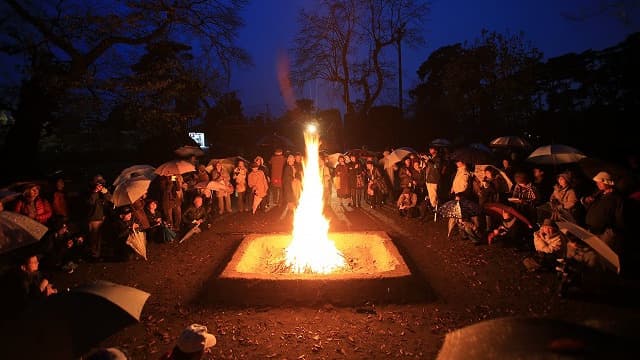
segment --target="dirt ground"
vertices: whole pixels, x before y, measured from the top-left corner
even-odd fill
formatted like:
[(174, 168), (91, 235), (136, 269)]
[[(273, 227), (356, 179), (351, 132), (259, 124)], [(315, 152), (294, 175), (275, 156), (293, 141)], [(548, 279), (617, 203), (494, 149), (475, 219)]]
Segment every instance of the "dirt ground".
[(169, 350), (184, 327), (193, 322), (204, 324), (216, 335), (218, 343), (205, 358), (218, 359), (374, 359), (404, 358), (435, 359), (447, 332), (479, 321), (506, 316), (550, 317), (581, 322), (596, 319), (629, 319), (638, 317), (638, 299), (631, 296), (637, 291), (637, 282), (613, 277), (599, 283), (600, 292), (562, 299), (556, 294), (557, 280), (554, 273), (528, 273), (522, 263), (527, 254), (499, 246), (475, 246), (469, 241), (451, 241), (446, 238), (446, 223), (401, 218), (391, 208), (373, 209), (351, 209), (333, 205), (329, 213), (331, 231), (385, 231), (395, 243), (416, 278), (423, 284), (414, 291), (425, 292), (420, 300), (410, 299), (393, 303), (366, 303), (343, 306), (332, 304), (330, 300), (320, 299), (303, 306), (286, 303), (268, 306), (220, 305), (211, 285), (229, 260), (245, 234), (287, 232), (291, 230), (291, 218), (281, 221), (279, 208), (260, 214), (241, 213), (226, 215), (214, 219), (212, 228), (180, 244), (149, 244), (148, 259), (123, 263), (84, 263), (72, 274), (56, 274), (55, 281), (59, 288), (72, 287), (92, 280), (101, 279), (141, 289), (151, 294), (143, 310), (141, 321), (104, 341), (103, 345), (122, 347), (134, 359), (156, 359)]

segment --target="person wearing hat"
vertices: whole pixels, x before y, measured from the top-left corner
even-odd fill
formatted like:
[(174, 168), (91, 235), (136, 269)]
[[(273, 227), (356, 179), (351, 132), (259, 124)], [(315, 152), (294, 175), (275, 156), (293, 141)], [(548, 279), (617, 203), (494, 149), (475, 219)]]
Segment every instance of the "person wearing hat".
[(529, 258), (529, 266), (525, 260), (525, 266), (531, 270), (536, 270), (541, 267), (544, 267), (548, 269), (553, 269), (555, 265), (555, 259), (563, 257), (563, 250), (566, 245), (566, 239), (557, 227), (554, 221), (547, 217), (542, 223), (539, 230), (534, 232), (533, 237), (534, 246), (536, 251), (536, 255), (534, 259)]
[(41, 223), (46, 225), (49, 220), (52, 216), (52, 209), (50, 203), (44, 198), (40, 196), (40, 186), (34, 183), (26, 185), (23, 194), (17, 200), (14, 207), (14, 212), (27, 216)]
[(585, 225), (588, 230), (599, 237), (615, 250), (619, 244), (621, 235), (624, 228), (624, 199), (616, 189), (614, 180), (609, 173), (602, 171), (597, 174), (593, 179), (598, 189), (596, 193), (590, 196), (583, 198), (582, 202), (586, 208), (585, 221)]
[(183, 330), (174, 347), (170, 352), (161, 357), (161, 360), (199, 360), (203, 358), (204, 353), (209, 351), (217, 342), (216, 338), (213, 334), (209, 333), (206, 326), (193, 323)]
[(88, 199), (88, 211), (87, 215), (88, 227), (87, 245), (89, 249), (91, 259), (96, 260), (100, 258), (102, 244), (101, 229), (107, 214), (108, 209), (111, 207), (111, 195), (106, 187), (106, 180), (100, 175), (95, 175), (91, 183), (91, 192)]

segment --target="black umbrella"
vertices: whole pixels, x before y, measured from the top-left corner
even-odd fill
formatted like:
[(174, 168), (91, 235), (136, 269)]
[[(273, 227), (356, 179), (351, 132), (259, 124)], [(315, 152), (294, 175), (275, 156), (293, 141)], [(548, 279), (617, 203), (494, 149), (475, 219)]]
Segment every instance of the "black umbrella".
[(639, 352), (635, 346), (627, 339), (586, 326), (552, 319), (532, 318), (502, 318), (480, 322), (449, 333), (446, 337), (443, 345), (437, 357), (438, 360), (479, 359), (549, 359), (572, 358), (638, 358)]
[(50, 296), (41, 303), (29, 309), (14, 322), (7, 322), (0, 335), (5, 339), (12, 339), (2, 350), (5, 359), (70, 359), (80, 357), (108, 337), (139, 321), (142, 309), (150, 294), (134, 288), (103, 281), (97, 282), (79, 287)]

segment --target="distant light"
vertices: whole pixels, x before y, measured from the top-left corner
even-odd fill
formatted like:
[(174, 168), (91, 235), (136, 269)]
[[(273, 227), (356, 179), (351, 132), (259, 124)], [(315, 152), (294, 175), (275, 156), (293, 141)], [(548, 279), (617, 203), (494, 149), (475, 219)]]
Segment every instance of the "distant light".
[(306, 131), (309, 133), (316, 133), (317, 131), (317, 126), (314, 124), (308, 124), (306, 128)]

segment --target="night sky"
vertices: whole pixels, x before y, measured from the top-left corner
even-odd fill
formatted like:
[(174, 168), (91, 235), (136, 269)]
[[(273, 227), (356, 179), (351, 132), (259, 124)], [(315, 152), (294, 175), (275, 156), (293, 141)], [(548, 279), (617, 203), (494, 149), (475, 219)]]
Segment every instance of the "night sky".
[[(499, 32), (524, 32), (525, 38), (544, 53), (545, 58), (592, 49), (598, 50), (614, 45), (631, 33), (640, 31), (640, 12), (637, 8), (631, 15), (631, 23), (626, 24), (612, 12), (585, 17), (579, 21), (569, 19), (565, 14), (578, 15), (595, 10), (602, 0), (524, 0), (520, 1), (506, 0), (432, 0), (432, 8), (424, 32), (427, 43), (420, 49), (404, 48), (403, 59), (405, 92), (416, 85), (417, 79), (415, 73), (421, 63), (427, 59), (430, 53), (442, 46), (477, 39), (483, 28)], [(285, 108), (279, 91), (276, 70), (276, 63), (279, 52), (284, 52), (291, 47), (297, 28), (296, 16), (301, 8), (314, 6), (314, 0), (255, 0), (250, 2), (243, 15), (246, 25), (240, 32), (239, 45), (244, 48), (252, 55), (255, 66), (249, 69), (236, 69), (232, 76), (232, 88), (239, 93), (247, 115), (265, 111), (268, 103), (271, 113), (278, 116)], [(320, 108), (340, 107), (340, 98), (323, 96), (328, 92), (319, 85), (312, 84), (297, 96), (316, 99)], [(395, 104), (395, 97), (391, 101)]]

